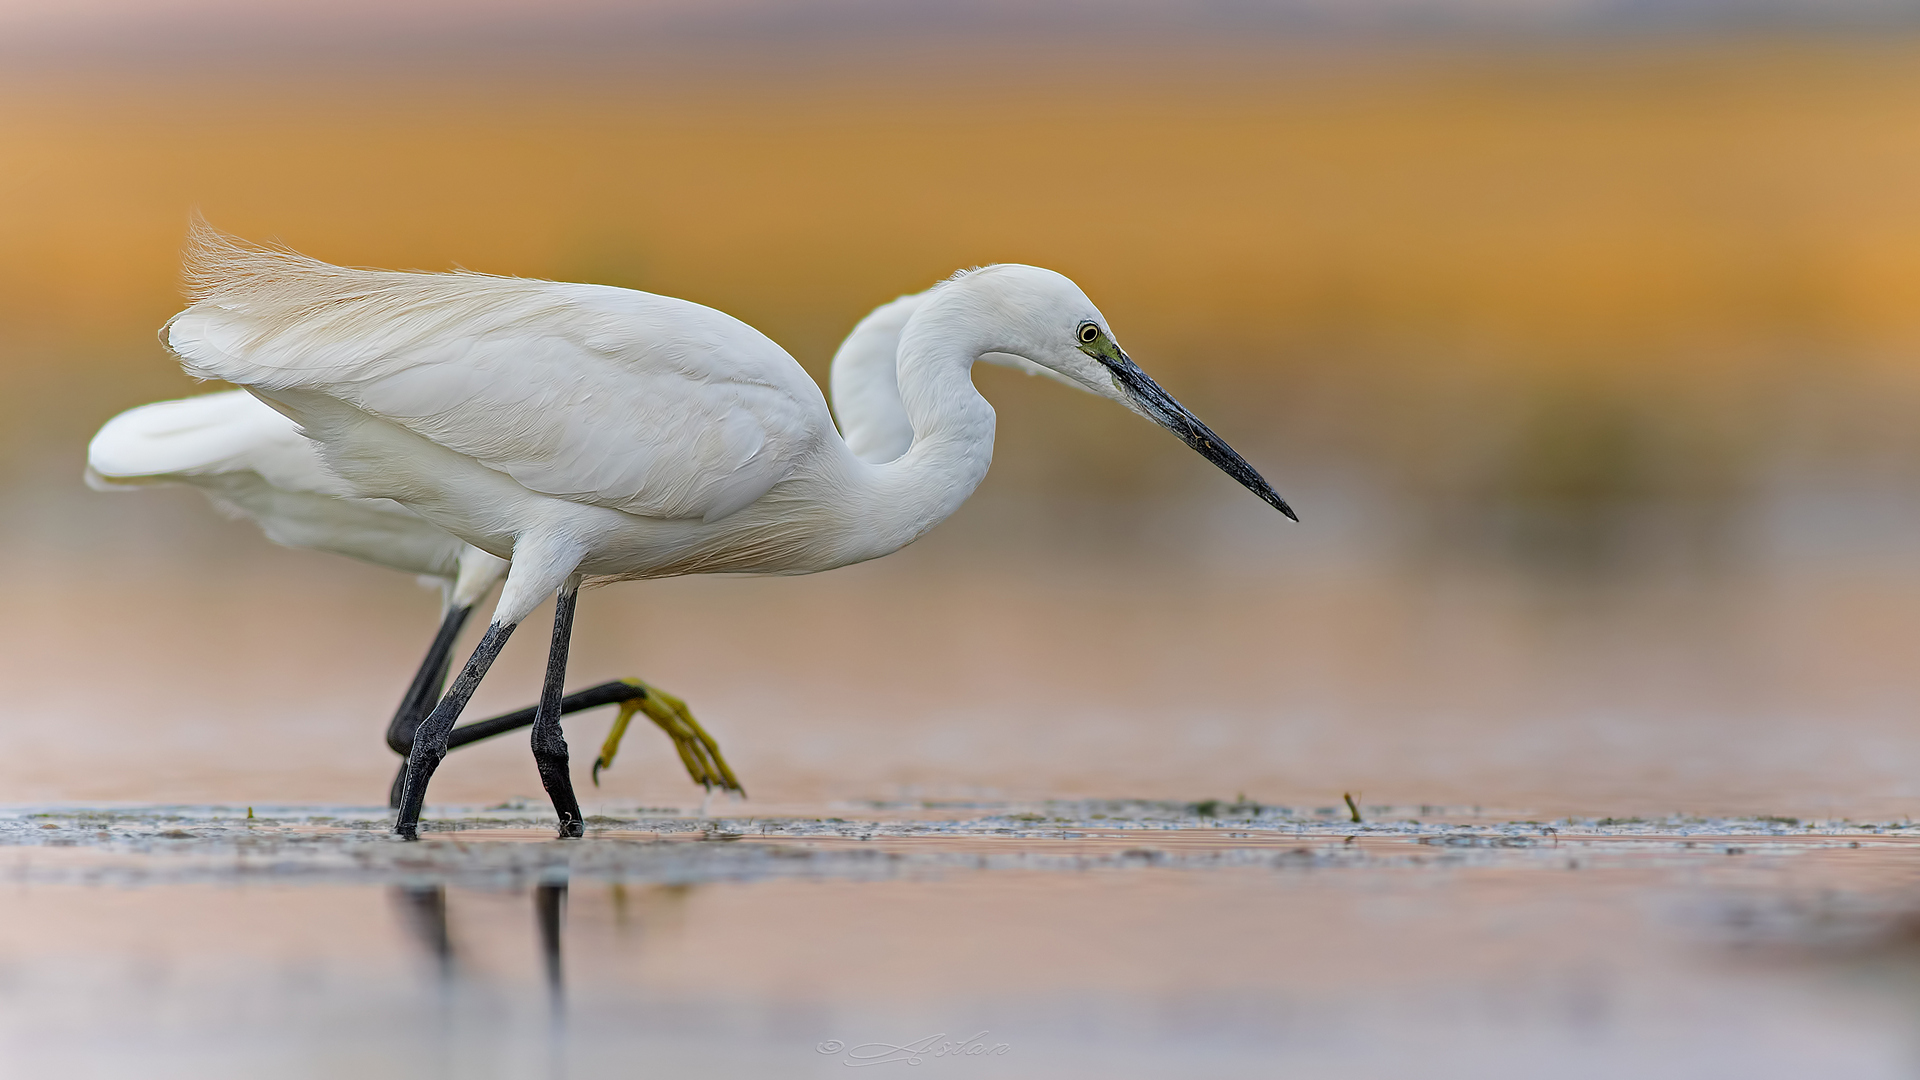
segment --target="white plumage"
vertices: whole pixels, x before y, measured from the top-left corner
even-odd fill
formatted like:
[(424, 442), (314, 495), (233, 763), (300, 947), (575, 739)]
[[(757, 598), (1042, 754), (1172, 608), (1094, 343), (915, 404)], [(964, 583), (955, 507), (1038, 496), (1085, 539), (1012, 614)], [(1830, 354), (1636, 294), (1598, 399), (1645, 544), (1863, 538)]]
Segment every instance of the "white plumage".
[[(881, 319), (876, 338), (900, 318), (894, 372), (911, 443), (892, 460), (866, 461), (836, 432), (820, 391), (786, 352), (744, 323), (701, 305), (626, 289), (460, 274), (430, 274), (344, 269), (288, 252), (244, 247), (201, 227), (188, 257), (197, 298), (168, 324), (167, 340), (191, 374), (241, 384), (296, 421), (356, 496), (392, 499), (512, 565), (487, 636), (416, 740), (398, 832), (412, 836), (435, 749), (514, 627), (548, 594), (561, 594), (541, 720), (535, 720), (535, 756), (568, 836), (581, 828), (556, 724), (544, 723), (546, 700), (558, 700), (576, 588), (583, 576), (619, 579), (708, 572), (811, 573), (887, 554), (918, 538), (958, 507), (983, 478), (991, 458), (995, 414), (972, 386), (969, 369), (979, 359), (1010, 356), (1160, 422), (1288, 516), (1292, 513), (1256, 472), (1124, 356), (1094, 305), (1068, 278), (1040, 268), (1003, 264), (954, 276)], [(880, 458), (900, 441), (897, 424), (876, 424), (868, 455)]]
[[(140, 405), (111, 418), (90, 441), (84, 479), (95, 490), (120, 491), (179, 484), (201, 490), (223, 513), (252, 521), (269, 539), (284, 546), (327, 552), (439, 581), (448, 604), (472, 605), (506, 573), (508, 563), (468, 544), (390, 499), (363, 498), (325, 467), (316, 444), (301, 434), (297, 423), (243, 389)], [(905, 452), (913, 433), (901, 403), (894, 368), (900, 330), (925, 294), (919, 292), (882, 305), (857, 324), (836, 353), (832, 367), (833, 407), (846, 441), (858, 456), (877, 463), (892, 460)], [(1002, 363), (1043, 371), (1016, 357), (995, 357)]]
[(314, 443), (302, 436), (294, 422), (244, 391), (236, 390), (144, 405), (121, 413), (104, 425), (89, 444), (86, 482), (97, 490), (120, 490), (177, 483), (198, 488), (226, 513), (253, 521), (271, 540), (286, 546), (329, 552), (441, 581), (448, 606), (471, 606), (506, 573), (507, 562), (474, 548), (391, 500), (361, 498), (324, 467)]
[(808, 446), (812, 414), (826, 412), (819, 390), (797, 365), (767, 362), (786, 355), (773, 342), (738, 320), (689, 302), (611, 287), (458, 274), (436, 275), (350, 270), (286, 255), (229, 248), (198, 264), (207, 288), (202, 300), (169, 323), (168, 341), (194, 374), (227, 378), (272, 397), (316, 391), (506, 475), (530, 492), (653, 518), (716, 521), (751, 503), (788, 475)]

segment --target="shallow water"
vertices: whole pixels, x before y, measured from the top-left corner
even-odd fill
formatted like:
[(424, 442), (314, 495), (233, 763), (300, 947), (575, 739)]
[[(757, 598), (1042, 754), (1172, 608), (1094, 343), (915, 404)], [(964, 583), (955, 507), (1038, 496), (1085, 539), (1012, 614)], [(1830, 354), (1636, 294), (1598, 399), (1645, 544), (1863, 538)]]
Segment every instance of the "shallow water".
[(1336, 1072), (1344, 1076), (1907, 1076), (1919, 1066), (1920, 948), (1914, 947), (1920, 830), (1909, 826), (1680, 819), (1649, 823), (1509, 823), (1460, 812), (1357, 826), (1266, 808), (1229, 821), (1155, 804), (1057, 804), (915, 815), (909, 808), (841, 819), (602, 817), (587, 841), (559, 843), (531, 812), (478, 810), (443, 818), (418, 846), (389, 841), (375, 811), (199, 809), (23, 812), (0, 821), (0, 1074), (28, 1076), (842, 1076), (849, 1067), (959, 1076), (1127, 1077)]

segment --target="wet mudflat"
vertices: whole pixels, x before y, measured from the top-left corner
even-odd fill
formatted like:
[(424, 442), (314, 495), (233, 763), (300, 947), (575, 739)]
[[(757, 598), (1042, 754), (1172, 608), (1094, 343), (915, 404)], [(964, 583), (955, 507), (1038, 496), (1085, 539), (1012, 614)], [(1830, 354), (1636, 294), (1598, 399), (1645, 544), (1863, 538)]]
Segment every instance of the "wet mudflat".
[(536, 809), (446, 811), (419, 845), (392, 842), (374, 809), (25, 808), (0, 821), (0, 1074), (64, 1076), (811, 1076), (859, 1068), (920, 1075), (1143, 1077), (1336, 1071), (1343, 1076), (1909, 1076), (1920, 1066), (1920, 828), (1909, 823), (1719, 819), (1517, 821), (1464, 808), (1380, 808), (1361, 826), (1305, 808), (1085, 802), (989, 806), (842, 806), (811, 815), (686, 817), (635, 811), (602, 814), (587, 840), (560, 844)]

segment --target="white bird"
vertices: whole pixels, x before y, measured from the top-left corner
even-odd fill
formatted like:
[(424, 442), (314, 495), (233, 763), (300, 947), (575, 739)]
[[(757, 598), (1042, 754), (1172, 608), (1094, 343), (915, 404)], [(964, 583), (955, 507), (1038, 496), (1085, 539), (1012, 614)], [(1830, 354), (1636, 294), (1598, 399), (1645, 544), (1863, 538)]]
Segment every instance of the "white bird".
[(195, 301), (167, 324), (166, 339), (190, 375), (236, 382), (296, 420), (334, 473), (360, 497), (393, 499), (512, 566), (485, 636), (414, 739), (396, 833), (415, 837), (429, 779), (465, 704), (516, 626), (550, 593), (558, 596), (549, 662), (532, 737), (534, 757), (565, 836), (583, 834), (557, 711), (578, 590), (585, 578), (620, 580), (718, 572), (797, 574), (831, 569), (898, 551), (952, 513), (982, 480), (991, 458), (995, 413), (970, 382), (974, 361), (1008, 353), (1163, 425), (1282, 513), (1293, 513), (1256, 471), (1126, 357), (1094, 304), (1062, 274), (1010, 263), (959, 274), (924, 294), (901, 327), (896, 359), (897, 390), (914, 438), (905, 453), (885, 464), (863, 461), (836, 431), (819, 388), (781, 347), (737, 319), (688, 301), (618, 288), (455, 273), (432, 274), (340, 268), (287, 251), (245, 247), (199, 225), (187, 253)]
[[(475, 604), (506, 574), (509, 563), (469, 545), (391, 500), (358, 498), (323, 466), (314, 443), (300, 435), (294, 422), (244, 391), (235, 390), (139, 406), (110, 419), (90, 441), (85, 479), (96, 490), (119, 491), (174, 483), (198, 488), (226, 513), (253, 521), (272, 540), (286, 546), (332, 552), (439, 582), (444, 606), (440, 627), (388, 729), (387, 742), (397, 754), (408, 755), (416, 729), (440, 696), (454, 642)], [(566, 696), (561, 710), (568, 713), (616, 703), (621, 709), (597, 769), (610, 762), (633, 712), (643, 711), (671, 736), (692, 778), (703, 786), (740, 789), (717, 747), (680, 700), (636, 679), (614, 681)], [(450, 737), (449, 746), (462, 745), (531, 724), (535, 710), (529, 708), (460, 727)], [(405, 769), (397, 775), (389, 799), (397, 807)]]
[[(358, 498), (324, 467), (315, 446), (290, 419), (241, 389), (137, 406), (107, 421), (89, 444), (85, 481), (97, 491), (128, 491), (163, 485), (194, 486), (227, 515), (250, 520), (270, 539), (285, 546), (329, 552), (416, 575), (441, 587), (443, 621), (388, 727), (386, 742), (402, 758), (409, 753), (415, 730), (436, 702), (445, 682), (453, 645), (476, 604), (505, 574), (509, 564), (462, 541), (391, 500)], [(883, 304), (855, 326), (834, 357), (831, 382), (836, 414), (851, 449), (866, 460), (889, 461), (904, 452), (912, 436), (897, 389), (895, 359), (900, 331), (924, 292)], [(742, 790), (719, 749), (680, 699), (634, 678), (604, 683), (562, 698), (563, 714), (619, 703), (621, 708), (594, 765), (594, 776), (613, 762), (634, 713), (643, 711), (669, 734), (694, 782), (724, 790)], [(457, 727), (448, 739), (451, 749), (531, 724), (536, 709), (527, 708)], [(987, 358), (1039, 374), (1046, 370), (1005, 354)], [(404, 764), (390, 787), (389, 802), (398, 807), (405, 775)]]

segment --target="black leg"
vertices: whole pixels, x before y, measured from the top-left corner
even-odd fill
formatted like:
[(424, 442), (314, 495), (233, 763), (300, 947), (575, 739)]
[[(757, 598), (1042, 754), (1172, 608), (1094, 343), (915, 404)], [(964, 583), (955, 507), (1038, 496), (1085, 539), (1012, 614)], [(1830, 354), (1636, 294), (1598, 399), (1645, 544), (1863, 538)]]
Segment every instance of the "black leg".
[[(486, 738), (517, 731), (534, 722), (534, 714), (541, 710), (537, 704), (454, 728), (447, 738), (447, 749), (458, 749)], [(647, 697), (647, 688), (614, 678), (614, 680), (573, 692), (561, 700), (561, 715), (565, 717), (600, 707)], [(399, 807), (399, 795), (407, 786), (407, 763), (401, 760), (388, 795), (388, 807)]]
[(453, 646), (472, 610), (472, 606), (448, 608), (435, 636), (390, 724), (386, 737), (388, 745), (395, 753), (404, 756), (410, 753), (415, 731), (439, 699), (449, 671)]
[(552, 643), (538, 710), (532, 726), (531, 743), (533, 756), (542, 781), (558, 815), (560, 838), (577, 838), (584, 834), (583, 820), (571, 781), (568, 750), (560, 724), (562, 695), (579, 583), (578, 577), (569, 579), (557, 595)]
[(390, 784), (389, 797), (389, 809), (397, 811), (401, 805), (404, 794), (405, 783), (408, 771), (408, 761), (403, 758)]
[[(537, 706), (531, 706), (458, 726), (449, 735), (448, 750), (454, 749), (530, 726), (537, 714)], [(565, 715), (648, 696), (646, 689), (626, 681), (614, 680), (567, 695), (560, 702), (560, 712)], [(398, 807), (407, 772), (407, 763), (402, 761), (391, 784), (390, 806)]]
[[(417, 728), (434, 707), (445, 684), (451, 660), (452, 648), (472, 609), (470, 605), (448, 609), (429, 649), (391, 722), (386, 737), (389, 747), (404, 758), (409, 755)], [(403, 762), (390, 785), (389, 808), (398, 809), (402, 798), (407, 765)]]
[[(532, 725), (538, 707), (528, 707), (516, 711), (462, 725), (454, 729), (449, 738), (449, 750)], [(648, 696), (645, 688), (624, 681), (614, 680), (568, 695), (560, 700), (559, 712), (564, 715)]]
[(494, 623), (488, 629), (466, 665), (428, 718), (418, 726), (408, 760), (402, 800), (396, 819), (395, 833), (407, 839), (417, 839), (418, 823), (430, 777), (447, 752), (449, 736), (461, 712), (512, 633), (514, 626)]

